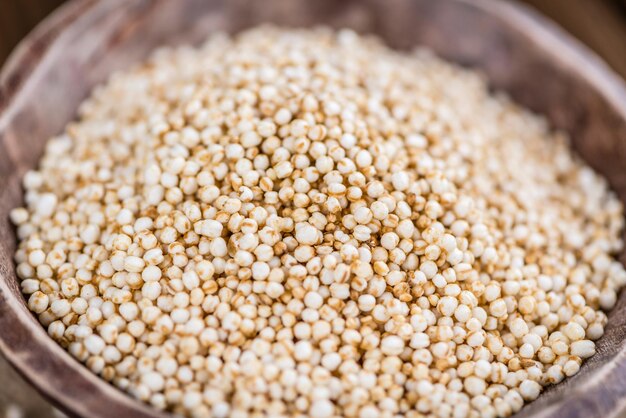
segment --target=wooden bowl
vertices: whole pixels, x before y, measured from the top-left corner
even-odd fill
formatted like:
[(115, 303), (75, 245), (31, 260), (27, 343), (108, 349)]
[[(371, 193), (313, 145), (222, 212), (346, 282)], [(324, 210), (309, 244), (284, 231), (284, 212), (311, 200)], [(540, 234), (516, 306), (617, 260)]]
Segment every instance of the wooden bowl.
[[(375, 33), (397, 49), (422, 44), (448, 59), (486, 72), (493, 87), (505, 90), (525, 106), (548, 116), (554, 126), (570, 132), (574, 146), (583, 158), (606, 177), (624, 202), (626, 198), (626, 90), (623, 83), (597, 57), (539, 15), (518, 5), (495, 0), (266, 0), (262, 1), (190, 0), (75, 0), (65, 5), (35, 29), (17, 48), (0, 74), (0, 350), (25, 378), (61, 409), (77, 417), (131, 417), (166, 416), (133, 399), (96, 377), (56, 344), (27, 309), (17, 283), (12, 257), (15, 246), (14, 229), (8, 224), (8, 211), (21, 203), (20, 179), (26, 170), (36, 166), (46, 139), (57, 133), (74, 117), (78, 104), (92, 88), (114, 70), (124, 68), (145, 57), (156, 46), (166, 43), (197, 42), (216, 30), (236, 31), (263, 22), (294, 26), (328, 25)], [(623, 338), (626, 333), (626, 292), (622, 294), (616, 307), (610, 314), (606, 333), (598, 343), (598, 354), (585, 363), (580, 374), (548, 390), (519, 413), (518, 417), (611, 417), (626, 405), (626, 353)]]

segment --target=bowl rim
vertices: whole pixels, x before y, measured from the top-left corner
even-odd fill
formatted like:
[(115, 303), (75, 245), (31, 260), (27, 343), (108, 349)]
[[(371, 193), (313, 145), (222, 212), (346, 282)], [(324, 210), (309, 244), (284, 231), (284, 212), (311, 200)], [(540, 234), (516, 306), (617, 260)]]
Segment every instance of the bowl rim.
[[(90, 371), (85, 365), (74, 358), (64, 349), (50, 338), (46, 331), (25, 307), (24, 301), (13, 297), (8, 281), (16, 280), (15, 267), (12, 262), (6, 276), (0, 268), (0, 352), (11, 366), (35, 389), (56, 408), (73, 417), (108, 417), (165, 418), (173, 415), (158, 410), (132, 397)], [(0, 70), (0, 138), (12, 121), (32, 83), (33, 79), (45, 70), (46, 60), (62, 40), (63, 31), (80, 20), (95, 14), (105, 14), (116, 8), (125, 6), (123, 0), (104, 1), (94, 0), (70, 0), (57, 8), (24, 37), (13, 50)], [(24, 339), (28, 339), (28, 345), (44, 349), (43, 353), (59, 362), (80, 381), (80, 393), (69, 393), (63, 388), (64, 377), (49, 368), (37, 369), (28, 361), (29, 355), (42, 355), (34, 349), (31, 354), (23, 351)], [(86, 402), (82, 396), (88, 396), (96, 392), (104, 395), (106, 400), (116, 402)], [(22, 334), (18, 341), (4, 338), (6, 334), (17, 327)]]
[[(14, 266), (9, 266), (7, 276), (0, 271), (0, 352), (19, 373), (46, 398), (62, 410), (73, 416), (91, 417), (114, 416), (165, 417), (170, 415), (156, 410), (143, 403), (132, 398), (94, 374), (53, 341), (39, 324), (24, 316), (30, 315), (23, 302), (11, 296), (8, 281), (15, 279)], [(477, 9), (481, 12), (505, 23), (552, 59), (589, 85), (605, 99), (622, 119), (626, 122), (626, 83), (599, 56), (556, 24), (530, 7), (514, 1), (486, 0), (447, 0), (453, 2), (466, 4)], [(0, 134), (10, 125), (32, 83), (32, 79), (45, 70), (46, 59), (59, 43), (64, 29), (91, 14), (101, 14), (123, 5), (123, 1), (71, 0), (59, 7), (32, 30), (14, 49), (0, 71)], [(82, 382), (104, 394), (106, 399), (115, 401), (117, 405), (111, 405), (107, 402), (85, 404), (73, 394), (63, 391), (63, 380), (50, 369), (38, 370), (29, 362), (26, 353), (20, 351), (20, 344), (6, 339), (4, 335), (17, 326), (33, 344), (46, 349), (46, 354), (53, 356), (80, 378)], [(603, 381), (610, 376), (626, 376), (626, 361), (622, 361), (585, 383), (589, 389), (579, 395), (592, 402), (602, 388)], [(559, 410), (553, 405), (537, 413), (537, 417), (559, 417)], [(614, 412), (620, 405), (619, 397), (612, 399)], [(626, 357), (626, 348), (622, 348), (615, 356)]]

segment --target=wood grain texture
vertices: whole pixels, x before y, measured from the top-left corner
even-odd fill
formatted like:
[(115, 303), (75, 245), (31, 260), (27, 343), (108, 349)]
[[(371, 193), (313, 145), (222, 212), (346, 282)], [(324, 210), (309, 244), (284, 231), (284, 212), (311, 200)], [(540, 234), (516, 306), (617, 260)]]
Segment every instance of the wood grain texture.
[[(0, 355), (0, 380), (3, 384), (0, 387), (0, 418), (62, 418), (58, 411), (55, 411), (52, 406), (21, 378), (21, 377)], [(19, 413), (13, 412), (18, 410)]]
[[(622, 77), (626, 77), (626, 48), (623, 43), (626, 36), (626, 0), (521, 0), (547, 15), (604, 58)], [(0, 64), (5, 60), (14, 46), (38, 23), (48, 14), (67, 0), (1, 0), (0, 5)]]
[(608, 64), (624, 77), (626, 77), (626, 0), (524, 0), (524, 2), (532, 6), (552, 19), (587, 45), (606, 60)]
[[(622, 200), (626, 202), (626, 89), (622, 81), (585, 48), (535, 13), (499, 0), (315, 0), (178, 0), (77, 0), (70, 2), (43, 23), (18, 47), (0, 74), (0, 349), (12, 364), (46, 396), (74, 417), (133, 417), (164, 416), (135, 401), (93, 375), (54, 343), (26, 308), (15, 277), (12, 256), (15, 246), (14, 232), (8, 223), (8, 211), (21, 203), (20, 177), (37, 162), (47, 138), (57, 133), (73, 118), (78, 104), (92, 88), (114, 70), (124, 68), (145, 57), (150, 50), (163, 43), (197, 42), (216, 30), (236, 31), (266, 21), (293, 26), (329, 25), (376, 33), (396, 48), (409, 48), (418, 44), (428, 45), (445, 58), (485, 71), (493, 87), (507, 91), (522, 104), (547, 115), (553, 125), (571, 133), (574, 146), (587, 162), (607, 177)], [(585, 364), (580, 374), (549, 390), (518, 414), (518, 418), (596, 417), (611, 418), (626, 404), (626, 295), (623, 291), (616, 307), (611, 313), (605, 336), (598, 342), (598, 354)]]
[(4, 61), (14, 47), (30, 30), (53, 10), (62, 4), (66, 0), (2, 0), (0, 3), (0, 64)]

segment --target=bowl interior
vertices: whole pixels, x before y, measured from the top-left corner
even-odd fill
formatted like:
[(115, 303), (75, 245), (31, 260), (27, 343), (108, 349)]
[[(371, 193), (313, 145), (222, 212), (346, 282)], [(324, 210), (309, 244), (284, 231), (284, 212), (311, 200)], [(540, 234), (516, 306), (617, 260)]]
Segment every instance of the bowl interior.
[[(444, 58), (483, 71), (494, 88), (504, 90), (520, 103), (547, 116), (553, 126), (569, 132), (576, 150), (593, 167), (607, 177), (622, 201), (626, 203), (626, 94), (622, 83), (594, 57), (576, 43), (536, 15), (508, 3), (486, 0), (342, 0), (319, 0), (314, 2), (303, 0), (230, 1), (222, 0), (136, 0), (103, 2), (80, 0), (70, 3), (49, 19), (24, 41), (5, 67), (0, 79), (0, 294), (0, 348), (14, 365), (45, 394), (70, 413), (85, 416), (154, 416), (154, 412), (123, 395), (88, 372), (52, 341), (26, 308), (15, 277), (12, 256), (15, 246), (14, 232), (8, 222), (8, 211), (21, 203), (20, 178), (27, 169), (35, 167), (47, 138), (60, 132), (65, 124), (74, 117), (78, 105), (93, 87), (114, 70), (125, 68), (143, 58), (155, 47), (164, 44), (197, 43), (214, 31), (234, 32), (264, 22), (290, 26), (328, 25), (334, 27), (351, 27), (360, 32), (377, 34), (393, 47), (407, 49), (420, 44), (429, 47)], [(615, 410), (618, 400), (625, 392), (617, 377), (626, 375), (626, 366), (618, 361), (623, 349), (623, 337), (626, 333), (626, 297), (623, 292), (611, 315), (605, 335), (599, 342), (598, 354), (588, 361), (577, 376), (545, 392), (539, 399), (523, 409), (517, 416), (600, 416)]]

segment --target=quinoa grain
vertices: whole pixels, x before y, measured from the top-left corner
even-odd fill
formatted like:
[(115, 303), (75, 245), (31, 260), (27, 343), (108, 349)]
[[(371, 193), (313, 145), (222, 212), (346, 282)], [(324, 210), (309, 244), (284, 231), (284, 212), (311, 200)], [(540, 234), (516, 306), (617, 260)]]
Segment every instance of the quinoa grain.
[(626, 271), (611, 255), (622, 248), (623, 209), (604, 180), (570, 153), (565, 135), (548, 131), (545, 122), (500, 96), (492, 97), (480, 76), (436, 59), (422, 50), (409, 55), (391, 51), (375, 39), (326, 29), (286, 30), (263, 27), (231, 37), (216, 34), (199, 48), (159, 49), (146, 63), (114, 76), (79, 107), (79, 121), (69, 124), (65, 133), (48, 141), (39, 169), (24, 176), (27, 206), (10, 212), (21, 242), (14, 258), (28, 305), (55, 340), (93, 371), (156, 408), (187, 416), (356, 416), (361, 418), (403, 416), (509, 416), (540, 395), (542, 387), (577, 373), (583, 360), (593, 355), (607, 319), (602, 311), (615, 305), (617, 290), (626, 283)]

